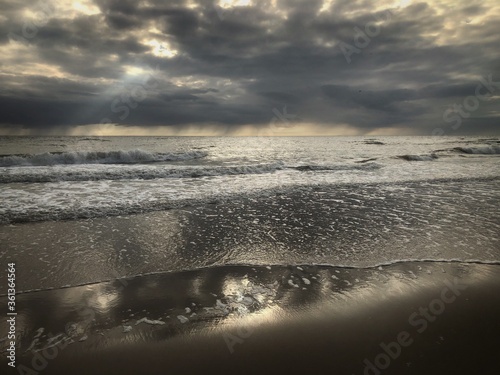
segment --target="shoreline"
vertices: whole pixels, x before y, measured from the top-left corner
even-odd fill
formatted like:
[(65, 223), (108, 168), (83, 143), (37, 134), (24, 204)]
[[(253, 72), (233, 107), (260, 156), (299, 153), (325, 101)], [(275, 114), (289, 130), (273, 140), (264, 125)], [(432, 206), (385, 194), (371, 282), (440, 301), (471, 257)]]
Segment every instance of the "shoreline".
[[(256, 199), (249, 197), (195, 207), (137, 215), (68, 221), (28, 223), (12, 226), (0, 226), (0, 240), (5, 250), (0, 259), (16, 261), (19, 265), (18, 291), (75, 285), (159, 272), (171, 272), (230, 264), (326, 264), (363, 267), (391, 263), (395, 260), (420, 260), (497, 261), (498, 257), (500, 223), (498, 217), (496, 183), (463, 183), (431, 184), (368, 185), (358, 189), (342, 187), (316, 187), (288, 194), (276, 194)], [(5, 294), (5, 275), (0, 274), (0, 293)]]
[[(40, 374), (73, 374), (104, 373), (108, 374), (163, 373), (170, 371), (177, 373), (255, 373), (266, 370), (277, 373), (300, 373), (313, 370), (318, 373), (363, 374), (368, 362), (375, 366), (367, 374), (389, 374), (496, 373), (498, 362), (494, 355), (499, 349), (500, 327), (495, 323), (500, 312), (500, 265), (407, 262), (384, 267), (364, 269), (316, 266), (262, 267), (228, 266), (192, 271), (144, 276), (76, 287), (19, 294), (18, 334), (21, 338), (17, 362), (32, 369), (35, 354), (52, 356)], [(393, 349), (389, 367), (382, 370), (385, 358), (382, 344)], [(398, 338), (410, 346), (401, 345), (400, 354), (393, 343), (399, 343)], [(430, 320), (421, 311), (422, 306), (428, 310)], [(7, 366), (3, 356), (0, 366)]]
[[(473, 265), (500, 266), (500, 261), (465, 260), (453, 259), (403, 259), (390, 262), (373, 264), (373, 265), (362, 266), (344, 265), (340, 264), (338, 265), (322, 263), (318, 263), (304, 264), (300, 263), (294, 264), (270, 264), (266, 265), (262, 264), (231, 264), (210, 266), (188, 269), (181, 271), (171, 270), (173, 271), (159, 271), (143, 274), (128, 276), (122, 276), (117, 278), (101, 280), (98, 281), (58, 287), (51, 287), (44, 289), (34, 289), (30, 290), (16, 291), (16, 295), (28, 294), (31, 293), (62, 290), (72, 288), (90, 286), (98, 284), (108, 283), (123, 280), (128, 280), (145, 277), (187, 273), (193, 272), (197, 272), (214, 268), (236, 267), (259, 268), (265, 267), (282, 268), (305, 267), (314, 267), (331, 268), (353, 270), (374, 270), (380, 267), (386, 267), (397, 266), (401, 264), (412, 263), (435, 263), (454, 264)], [(8, 293), (0, 294), (0, 298), (7, 296)]]

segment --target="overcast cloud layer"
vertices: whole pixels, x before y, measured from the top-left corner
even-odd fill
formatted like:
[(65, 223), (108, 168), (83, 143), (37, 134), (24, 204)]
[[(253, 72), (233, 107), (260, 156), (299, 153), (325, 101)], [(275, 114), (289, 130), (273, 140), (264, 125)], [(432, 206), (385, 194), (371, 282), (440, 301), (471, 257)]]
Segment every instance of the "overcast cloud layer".
[(124, 0), (41, 1), (31, 4), (23, 1), (0, 0), (0, 42), (2, 46), (0, 101), (0, 134), (34, 134), (51, 133), (74, 134), (96, 133), (103, 134), (155, 133), (196, 134), (379, 134), (498, 134), (500, 129), (500, 32), (500, 3), (496, 0), (403, 1), (303, 0), (148, 1)]

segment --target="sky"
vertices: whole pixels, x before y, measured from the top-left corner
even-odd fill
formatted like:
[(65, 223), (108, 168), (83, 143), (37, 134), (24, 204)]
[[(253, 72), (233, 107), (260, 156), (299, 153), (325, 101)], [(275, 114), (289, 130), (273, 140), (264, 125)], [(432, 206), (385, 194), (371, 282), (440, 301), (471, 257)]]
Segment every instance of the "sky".
[(7, 135), (307, 135), (500, 135), (500, 1), (453, 0), (433, 1), (403, 0), (374, 1), (362, 0), (206, 0), (122, 0), (40, 1), (0, 0), (0, 40), (2, 51), (0, 75), (0, 134)]

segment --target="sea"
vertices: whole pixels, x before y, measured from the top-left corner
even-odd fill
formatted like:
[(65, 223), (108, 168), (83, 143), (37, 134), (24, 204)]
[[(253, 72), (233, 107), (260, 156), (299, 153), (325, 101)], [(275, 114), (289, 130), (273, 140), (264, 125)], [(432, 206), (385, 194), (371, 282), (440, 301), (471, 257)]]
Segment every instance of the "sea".
[(377, 266), (407, 260), (487, 262), (500, 262), (500, 137), (402, 136), (352, 137), (109, 137), (23, 136), (0, 138), (0, 262), (17, 261), (24, 275), (20, 280), (20, 291), (70, 286), (153, 273), (180, 271), (224, 265), (260, 265), (315, 264), (355, 267)]

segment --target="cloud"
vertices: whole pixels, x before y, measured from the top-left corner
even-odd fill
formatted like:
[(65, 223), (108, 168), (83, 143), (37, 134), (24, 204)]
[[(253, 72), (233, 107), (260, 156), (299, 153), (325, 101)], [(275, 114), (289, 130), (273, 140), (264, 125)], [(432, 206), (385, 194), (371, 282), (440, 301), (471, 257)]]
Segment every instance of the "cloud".
[[(481, 78), (491, 74), (496, 81), (500, 81), (500, 65), (496, 56), (500, 35), (496, 32), (500, 6), (493, 0), (474, 5), (466, 1), (367, 1), (255, 0), (237, 3), (184, 0), (168, 1), (91, 0), (54, 2), (48, 0), (33, 4), (1, 0), (0, 38), (3, 54), (0, 101), (3, 132), (20, 131), (38, 133), (60, 131), (68, 134), (88, 124), (112, 123), (115, 129), (144, 129), (145, 134), (165, 125), (173, 132), (219, 128), (222, 133), (250, 133), (271, 126), (276, 116), (284, 107), (299, 119), (301, 132), (315, 134), (343, 129), (350, 134), (384, 133), (430, 134), (437, 126), (450, 134), (499, 133), (498, 91), (493, 93), (465, 118), (457, 130), (444, 117), (445, 111), (473, 96)], [(342, 46), (352, 48), (348, 59)]]

